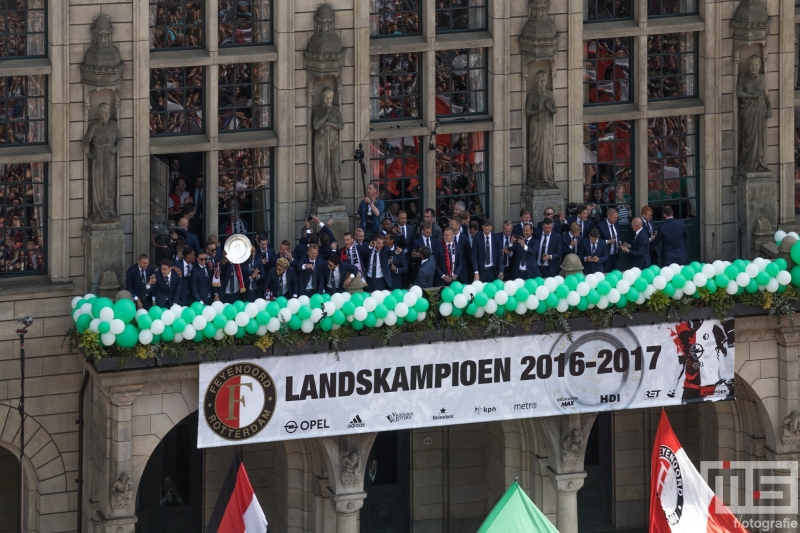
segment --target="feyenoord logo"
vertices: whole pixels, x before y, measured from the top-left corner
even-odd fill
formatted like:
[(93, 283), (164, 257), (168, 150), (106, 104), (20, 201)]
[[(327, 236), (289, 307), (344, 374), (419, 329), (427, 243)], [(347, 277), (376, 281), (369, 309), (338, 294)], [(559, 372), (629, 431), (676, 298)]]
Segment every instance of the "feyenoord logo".
[(274, 383), (270, 375), (262, 367), (249, 363), (229, 365), (221, 370), (211, 381), (205, 394), (204, 403), (204, 412), (207, 425), (215, 434), (224, 439), (235, 441), (251, 438), (262, 430), (270, 421), (274, 412), (277, 396)]
[(676, 455), (669, 447), (661, 445), (659, 455), (659, 468), (657, 494), (668, 521), (669, 525), (675, 525), (679, 523), (682, 514), (683, 506), (683, 493), (684, 487), (680, 465)]

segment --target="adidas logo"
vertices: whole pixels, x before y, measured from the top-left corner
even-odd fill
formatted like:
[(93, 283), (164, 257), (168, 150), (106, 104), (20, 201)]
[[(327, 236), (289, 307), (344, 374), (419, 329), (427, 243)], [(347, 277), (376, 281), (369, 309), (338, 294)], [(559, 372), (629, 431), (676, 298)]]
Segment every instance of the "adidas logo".
[(349, 428), (356, 428), (365, 427), (365, 423), (362, 420), (359, 415), (356, 415), (347, 426)]

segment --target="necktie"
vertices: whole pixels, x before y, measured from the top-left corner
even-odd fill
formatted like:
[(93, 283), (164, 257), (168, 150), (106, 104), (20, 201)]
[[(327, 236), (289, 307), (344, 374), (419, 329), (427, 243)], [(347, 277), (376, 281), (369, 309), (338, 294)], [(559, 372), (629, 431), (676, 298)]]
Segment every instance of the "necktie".
[(485, 236), (486, 241), (485, 248), (485, 263), (488, 267), (491, 261), (491, 256), (490, 239), (488, 235)]
[(141, 278), (142, 283), (146, 284), (146, 280), (145, 271), (141, 269), (140, 268)]
[(596, 254), (596, 245), (597, 244), (593, 243), (591, 249), (591, 255), (593, 258)]
[(545, 254), (547, 246), (547, 243), (548, 235), (545, 235), (542, 244), (540, 252), (540, 263), (544, 263), (544, 259), (543, 258)]
[(166, 283), (166, 284), (167, 289), (169, 289), (169, 284), (170, 286), (169, 280), (170, 276), (168, 274), (165, 279)]
[(281, 276), (278, 276), (278, 296), (282, 296), (284, 292), (283, 287), (283, 275), (279, 275)]
[(451, 278), (453, 275), (453, 266), (454, 256), (453, 249), (453, 245), (452, 243), (448, 245), (447, 265), (448, 273), (448, 274)]
[(311, 276), (310, 282), (311, 288), (312, 290), (316, 289), (316, 282), (315, 284), (316, 279), (315, 272), (314, 263), (312, 263)]
[(581, 220), (579, 220), (579, 224), (581, 229), (581, 236), (583, 236), (583, 221)]
[(371, 270), (371, 278), (375, 278), (377, 274), (377, 250), (373, 250), (373, 254), (371, 262), (372, 263)]
[(429, 238), (427, 238), (425, 239), (426, 243), (426, 247), (432, 251)]
[[(526, 265), (526, 253), (524, 249), (523, 248), (522, 254), (520, 258), (520, 267), (525, 267)], [(528, 244), (528, 239), (524, 239), (524, 244), (527, 248)]]
[(329, 286), (331, 289), (335, 289), (336, 287), (335, 279), (334, 270), (331, 270), (331, 272)]
[[(616, 240), (616, 234), (615, 229), (613, 224), (609, 223), (610, 230), (611, 236), (612, 239)], [(612, 244), (612, 249), (616, 250), (615, 245), (616, 247), (616, 244)]]
[(405, 224), (402, 228), (402, 232), (404, 240), (405, 240), (407, 236), (406, 235), (406, 228)]
[[(506, 254), (504, 254), (504, 265), (507, 267), (509, 264), (509, 256)], [(504, 236), (505, 244), (504, 243), (504, 248), (508, 248), (509, 244), (509, 238), (506, 236)]]

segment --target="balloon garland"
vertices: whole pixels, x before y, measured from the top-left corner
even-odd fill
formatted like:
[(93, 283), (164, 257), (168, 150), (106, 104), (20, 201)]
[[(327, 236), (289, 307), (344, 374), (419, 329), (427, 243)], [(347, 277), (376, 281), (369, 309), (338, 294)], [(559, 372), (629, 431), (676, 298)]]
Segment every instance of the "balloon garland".
[[(188, 306), (154, 307), (137, 310), (133, 300), (123, 299), (116, 301), (90, 294), (72, 299), (72, 316), (78, 335), (90, 331), (98, 335), (100, 344), (107, 347), (114, 345), (124, 348), (161, 343), (200, 342), (205, 339), (223, 340), (226, 336), (241, 338), (248, 334), (259, 336), (275, 333), (283, 328), (310, 333), (316, 329), (327, 331), (348, 327), (357, 330), (425, 321), (430, 305), (421, 288), (413, 285), (410, 290), (376, 291), (369, 293), (343, 293), (267, 301), (204, 304), (196, 302)], [(644, 304), (656, 291), (677, 300), (687, 296), (699, 297), (701, 288), (712, 294), (722, 290), (731, 295), (759, 292), (783, 293), (788, 285), (800, 286), (800, 241), (792, 246), (790, 254), (796, 265), (789, 270), (786, 260), (757, 258), (753, 260), (715, 261), (709, 264), (693, 263), (683, 266), (675, 264), (662, 268), (654, 265), (642, 270), (636, 267), (623, 272), (584, 274), (531, 279), (497, 280), (490, 283), (474, 282), (470, 284), (453, 283), (441, 290), (438, 311), (442, 316), (474, 316), (535, 313), (543, 314), (553, 309), (563, 313), (572, 310), (623, 308), (629, 303)], [(776, 242), (788, 236), (779, 231), (775, 234)]]

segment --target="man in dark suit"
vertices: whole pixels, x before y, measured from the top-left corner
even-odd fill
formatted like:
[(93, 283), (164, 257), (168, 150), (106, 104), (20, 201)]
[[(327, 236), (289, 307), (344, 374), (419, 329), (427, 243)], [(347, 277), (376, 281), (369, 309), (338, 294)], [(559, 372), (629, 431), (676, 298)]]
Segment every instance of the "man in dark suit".
[(421, 227), (421, 232), (420, 236), (414, 243), (414, 251), (411, 256), (419, 260), (419, 250), (424, 247), (430, 249), (432, 253), (432, 258), (436, 266), (436, 275), (434, 280), (435, 286), (442, 286), (445, 284), (441, 277), (445, 274), (444, 269), (445, 260), (443, 249), (440, 242), (433, 237), (433, 228), (439, 226), (428, 222), (424, 222)]
[(216, 293), (216, 289), (212, 286), (213, 272), (208, 267), (208, 257), (205, 250), (200, 250), (197, 255), (197, 263), (190, 278), (191, 292), (193, 300), (203, 303), (205, 305), (209, 305), (214, 301), (219, 299)]
[(308, 245), (307, 254), (302, 257), (298, 262), (297, 266), (298, 292), (306, 295), (310, 297), (314, 294), (323, 294), (327, 276), (325, 271), (326, 263), (319, 255), (319, 246), (313, 243)]
[(649, 205), (644, 205), (640, 210), (643, 227), (648, 236), (650, 243), (649, 242), (650, 264), (658, 264), (659, 260), (654, 241), (657, 237), (658, 232), (655, 227), (652, 221), (653, 214), (653, 210)]
[(152, 278), (155, 268), (149, 264), (149, 257), (145, 254), (140, 254), (137, 259), (137, 264), (130, 266), (126, 273), (126, 280), (125, 289), (130, 292), (138, 309), (150, 309), (150, 293), (154, 282)]
[(482, 232), (475, 235), (473, 239), (472, 255), (473, 275), (473, 280), (479, 280), (485, 283), (493, 281), (496, 279), (503, 279), (504, 272), (502, 252), (502, 241), (499, 235), (492, 234), (493, 224), (488, 218), (483, 221)]
[[(457, 231), (454, 227), (454, 241), (461, 247), (464, 257), (464, 264), (465, 266), (464, 273), (469, 281), (471, 274), (474, 271), (471, 264), (472, 254), (472, 248), (470, 239), (469, 226), (461, 223)], [(459, 222), (463, 222), (463, 218), (459, 216)], [(462, 214), (466, 214), (467, 212), (463, 210)]]
[(608, 249), (608, 259), (604, 265), (604, 272), (610, 272), (616, 269), (617, 263), (619, 256), (619, 234), (620, 228), (618, 222), (618, 211), (613, 207), (609, 207), (606, 212), (606, 219), (598, 223), (596, 227), (599, 230), (601, 238), (606, 244)]
[(513, 271), (513, 266), (515, 259), (513, 253), (514, 235), (522, 236), (522, 232), (515, 234), (513, 229), (514, 227), (510, 221), (504, 221), (503, 226), (503, 230), (499, 235), (502, 247), (502, 259), (504, 273), (509, 273), (510, 275)]
[[(316, 214), (311, 216), (313, 221), (317, 223), (318, 227), (317, 232), (318, 237), (322, 234), (327, 235), (330, 242), (331, 248), (335, 250), (338, 244), (335, 236), (328, 226), (319, 219)], [(332, 219), (327, 222), (332, 222)]]
[(600, 238), (600, 230), (596, 227), (591, 230), (589, 238), (582, 241), (579, 255), (584, 265), (584, 273), (587, 274), (600, 272), (604, 272), (604, 265), (608, 260), (608, 246), (603, 239)]
[(581, 239), (588, 238), (590, 230), (593, 226), (593, 222), (588, 218), (590, 211), (586, 205), (582, 204), (577, 207), (577, 216), (570, 217), (566, 220), (569, 228), (573, 222), (578, 224), (582, 230), (580, 235)]
[(257, 299), (263, 297), (264, 291), (263, 284), (266, 277), (261, 261), (257, 257), (257, 249), (251, 246), (251, 251), (250, 258), (241, 265), (242, 272), (245, 283), (246, 292), (244, 294), (244, 301), (253, 302)]
[(176, 303), (176, 299), (180, 292), (181, 279), (173, 270), (173, 260), (166, 258), (161, 261), (160, 270), (155, 272), (155, 285), (153, 291), (153, 297), (155, 300), (155, 304), (161, 307), (167, 308)]
[(298, 296), (296, 273), (295, 269), (290, 267), (290, 262), (287, 258), (281, 257), (276, 261), (276, 265), (268, 272), (266, 280), (266, 296), (272, 299), (282, 296), (288, 299)]
[(186, 306), (193, 302), (191, 291), (191, 277), (193, 269), (195, 265), (195, 260), (196, 254), (193, 248), (187, 246), (183, 250), (181, 259), (175, 258), (173, 261), (173, 269), (177, 275), (181, 278), (181, 282), (180, 291), (175, 302), (179, 305)]
[(688, 232), (684, 222), (673, 217), (673, 210), (671, 206), (665, 206), (662, 211), (665, 220), (660, 226), (654, 244), (661, 244), (661, 266), (667, 266), (673, 263), (681, 265), (686, 265), (688, 261), (684, 243), (684, 239), (688, 238)]
[(362, 251), (356, 243), (353, 234), (347, 231), (343, 236), (344, 244), (339, 253), (339, 255), (341, 262), (346, 262), (356, 267), (361, 274), (362, 279), (366, 279), (362, 270), (362, 263), (361, 259)]
[(403, 281), (403, 277), (408, 273), (409, 268), (406, 259), (406, 251), (395, 245), (396, 239), (394, 233), (389, 233), (383, 237), (385, 240), (384, 247), (387, 251), (388, 257), (389, 268), (391, 279), (391, 286), (395, 288), (400, 288), (406, 286)]
[(532, 222), (532, 215), (528, 209), (524, 208), (520, 210), (520, 222), (513, 225), (511, 230), (514, 235), (523, 236), (523, 229), (525, 222)]
[(543, 220), (550, 219), (553, 224), (553, 231), (558, 234), (562, 234), (568, 231), (568, 226), (563, 219), (564, 218), (560, 212), (556, 213), (553, 207), (549, 207), (544, 209), (544, 217), (542, 221), (538, 222), (533, 236), (535, 240), (540, 240), (542, 235), (542, 230)]
[(633, 266), (642, 269), (650, 267), (650, 240), (646, 231), (643, 226), (643, 222), (641, 218), (637, 217), (631, 221), (631, 226), (635, 234), (632, 244), (627, 244), (621, 245), (621, 251), (629, 254), (632, 258)]
[(390, 271), (388, 249), (384, 248), (385, 240), (383, 235), (378, 234), (373, 237), (367, 252), (362, 254), (363, 267), (366, 271), (366, 280), (369, 291), (395, 289), (392, 285), (394, 281)]
[(240, 265), (231, 263), (227, 258), (227, 252), (223, 250), (223, 256), (220, 262), (220, 285), (218, 292), (220, 299), (223, 303), (233, 303), (242, 299), (243, 292), (246, 292), (246, 283), (243, 270)]
[(435, 263), (431, 258), (431, 251), (427, 248), (424, 247), (419, 250), (419, 255), (421, 259), (421, 263), (419, 267), (415, 283), (418, 286), (422, 288), (428, 288), (433, 286), (436, 269)]
[(580, 225), (576, 223), (572, 223), (569, 231), (561, 235), (561, 240), (562, 258), (569, 254), (580, 254), (580, 245), (583, 240), (581, 236), (581, 230)]
[(542, 276), (537, 264), (537, 252), (539, 248), (538, 243), (533, 237), (534, 229), (531, 222), (523, 223), (522, 236), (515, 236), (515, 241), (513, 245), (514, 259), (514, 279), (530, 279)]
[(277, 260), (277, 255), (274, 249), (269, 245), (267, 232), (259, 232), (256, 237), (257, 246), (256, 251), (256, 260), (260, 263), (262, 271), (262, 280), (265, 279), (265, 274), (273, 267), (274, 267)]
[[(416, 231), (416, 227), (412, 224), (408, 223), (408, 214), (402, 210), (398, 212), (398, 224), (392, 228), (393, 232), (397, 235), (395, 242), (397, 246), (406, 251), (410, 249), (415, 239)], [(407, 255), (407, 259), (411, 256)]]
[(465, 284), (468, 283), (467, 265), (466, 265), (462, 248), (455, 242), (454, 237), (455, 233), (452, 227), (449, 226), (443, 230), (443, 252), (444, 265), (438, 265), (443, 274), (441, 279), (448, 284), (453, 281), (457, 280)]
[(537, 252), (537, 265), (543, 277), (551, 277), (557, 275), (560, 269), (561, 251), (561, 236), (553, 231), (553, 222), (549, 219), (544, 219), (542, 227), (542, 237), (538, 244), (539, 248)]
[(326, 274), (325, 292), (328, 294), (341, 293), (349, 286), (352, 281), (359, 273), (358, 268), (347, 262), (342, 262), (338, 254), (332, 254), (327, 261), (328, 270)]

